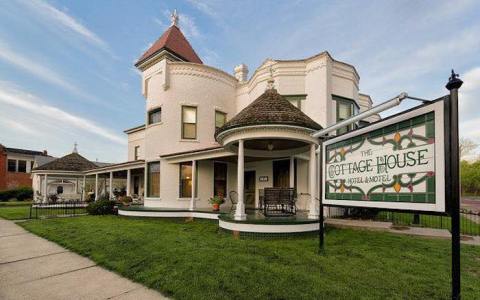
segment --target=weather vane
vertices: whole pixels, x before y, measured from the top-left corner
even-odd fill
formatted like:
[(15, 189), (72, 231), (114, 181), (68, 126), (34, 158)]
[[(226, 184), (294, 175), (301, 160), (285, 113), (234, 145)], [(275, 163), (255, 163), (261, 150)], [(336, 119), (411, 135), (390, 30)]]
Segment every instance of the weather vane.
[(174, 10), (171, 14), (171, 26), (178, 26), (178, 22), (179, 16), (178, 17), (177, 11), (175, 8)]

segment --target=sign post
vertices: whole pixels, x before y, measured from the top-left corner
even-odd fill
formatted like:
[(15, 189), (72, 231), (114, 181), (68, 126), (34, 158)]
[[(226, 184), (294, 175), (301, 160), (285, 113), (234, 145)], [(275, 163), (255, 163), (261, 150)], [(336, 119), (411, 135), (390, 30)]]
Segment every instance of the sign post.
[[(458, 90), (464, 83), (453, 70), (446, 87), (450, 91), (450, 95), (389, 117), (370, 125), (327, 140), (320, 140), (319, 159), (319, 181), (320, 222), (319, 233), (319, 253), (324, 251), (323, 206), (372, 208), (403, 211), (409, 211), (415, 214), (414, 220), (418, 223), (419, 213), (451, 215), (452, 285), (452, 299), (457, 300), (461, 299), (460, 268), (460, 198), (458, 102)], [(328, 129), (315, 133), (315, 137), (321, 137)], [(355, 122), (354, 118), (342, 122)], [(402, 98), (422, 99), (405, 96)], [(341, 124), (335, 124), (332, 128)]]
[(458, 74), (452, 72), (446, 87), (450, 92), (450, 96), (445, 102), (445, 109), (447, 118), (446, 125), (449, 129), (448, 144), (448, 154), (445, 161), (450, 160), (446, 163), (447, 169), (446, 197), (449, 201), (449, 210), (451, 217), (451, 224), (452, 244), (451, 248), (452, 254), (452, 299), (456, 300), (461, 298), (460, 267), (460, 195), (459, 172), (459, 140), (458, 117), (458, 90), (463, 84), (462, 80), (458, 78)]

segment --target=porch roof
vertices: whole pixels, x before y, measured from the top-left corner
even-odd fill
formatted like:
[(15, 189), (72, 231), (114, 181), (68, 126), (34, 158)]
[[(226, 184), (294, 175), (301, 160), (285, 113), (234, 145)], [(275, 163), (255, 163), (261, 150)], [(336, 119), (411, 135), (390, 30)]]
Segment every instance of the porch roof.
[(218, 142), (218, 136), (224, 132), (235, 128), (248, 127), (260, 125), (285, 125), (299, 127), (314, 130), (319, 130), (323, 128), (317, 123), (288, 101), (288, 100), (278, 93), (275, 88), (268, 89), (254, 101), (216, 131), (215, 136)]

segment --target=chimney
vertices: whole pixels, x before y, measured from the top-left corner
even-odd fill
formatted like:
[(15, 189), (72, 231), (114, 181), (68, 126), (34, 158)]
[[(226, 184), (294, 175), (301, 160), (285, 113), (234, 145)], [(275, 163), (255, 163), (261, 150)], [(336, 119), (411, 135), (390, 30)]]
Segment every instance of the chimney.
[(43, 150), (43, 154), (44, 156), (48, 156), (48, 154), (47, 150)]
[(248, 77), (248, 67), (244, 64), (240, 64), (234, 68), (234, 75), (240, 83), (246, 82)]

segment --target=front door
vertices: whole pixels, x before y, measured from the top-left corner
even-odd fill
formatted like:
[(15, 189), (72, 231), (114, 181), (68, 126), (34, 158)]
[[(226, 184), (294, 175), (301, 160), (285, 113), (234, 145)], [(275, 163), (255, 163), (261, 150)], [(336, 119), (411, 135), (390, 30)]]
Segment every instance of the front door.
[(244, 196), (245, 204), (246, 208), (255, 208), (255, 192), (256, 172), (254, 171), (246, 171), (244, 174)]

